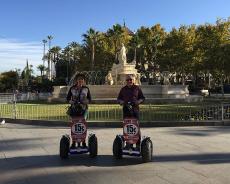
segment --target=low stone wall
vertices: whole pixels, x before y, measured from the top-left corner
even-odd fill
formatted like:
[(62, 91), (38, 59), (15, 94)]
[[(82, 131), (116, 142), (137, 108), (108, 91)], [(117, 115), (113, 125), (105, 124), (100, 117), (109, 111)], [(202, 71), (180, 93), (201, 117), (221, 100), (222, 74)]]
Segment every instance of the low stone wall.
[[(182, 85), (142, 85), (140, 86), (143, 92), (145, 97), (148, 99), (159, 99), (157, 100), (164, 99), (176, 99), (180, 100), (187, 99), (189, 96), (188, 86)], [(96, 99), (99, 101), (104, 101), (104, 100), (108, 101), (115, 100), (117, 97), (119, 92), (122, 87), (122, 85), (87, 85), (90, 89), (92, 97), (92, 99)], [(52, 96), (49, 100), (65, 101), (65, 98), (69, 89), (69, 87), (65, 86), (54, 86), (54, 91)]]
[(188, 86), (186, 85), (142, 85), (141, 88), (146, 98), (176, 98), (183, 99), (189, 96)]

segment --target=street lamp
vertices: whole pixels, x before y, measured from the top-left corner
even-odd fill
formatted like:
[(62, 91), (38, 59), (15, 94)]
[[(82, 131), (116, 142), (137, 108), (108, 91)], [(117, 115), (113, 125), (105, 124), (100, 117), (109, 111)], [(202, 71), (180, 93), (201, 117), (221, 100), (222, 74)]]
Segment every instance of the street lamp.
[(136, 56), (137, 42), (137, 37), (135, 29), (133, 33), (134, 33), (134, 37), (135, 41), (134, 39), (135, 44), (134, 53), (134, 60), (136, 63)]
[(149, 82), (149, 74), (148, 70), (149, 66), (148, 63), (144, 63), (144, 69), (145, 69), (144, 73), (146, 78), (146, 82)]

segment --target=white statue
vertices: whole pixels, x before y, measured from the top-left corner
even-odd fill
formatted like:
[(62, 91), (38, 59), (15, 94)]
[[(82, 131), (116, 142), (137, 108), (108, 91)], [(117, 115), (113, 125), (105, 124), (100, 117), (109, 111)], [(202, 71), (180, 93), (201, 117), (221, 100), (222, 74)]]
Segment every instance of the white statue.
[(170, 85), (170, 83), (169, 79), (171, 76), (170, 72), (168, 71), (164, 71), (162, 72), (163, 80), (163, 84), (166, 85)]
[(118, 58), (119, 62), (119, 64), (125, 65), (126, 63), (127, 65), (126, 51), (126, 49), (123, 43), (122, 42), (122, 46), (120, 50)]
[(132, 65), (136, 65), (136, 60), (134, 60), (130, 63), (128, 64)]
[(115, 84), (114, 83), (113, 78), (111, 73), (110, 71), (106, 77), (106, 84), (111, 85)]

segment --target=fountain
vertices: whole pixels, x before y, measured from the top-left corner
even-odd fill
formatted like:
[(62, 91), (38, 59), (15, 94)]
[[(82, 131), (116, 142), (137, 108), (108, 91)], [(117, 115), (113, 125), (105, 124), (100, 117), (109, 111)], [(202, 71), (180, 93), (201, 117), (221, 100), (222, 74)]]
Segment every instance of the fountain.
[[(170, 85), (169, 81), (169, 77), (170, 73), (166, 71), (162, 73), (163, 79), (163, 85), (141, 85), (140, 78), (140, 74), (135, 67), (136, 67), (136, 61), (130, 62), (132, 63), (127, 63), (126, 53), (126, 49), (123, 43), (119, 53), (118, 59), (120, 63), (116, 64), (113, 64), (112, 68), (104, 79), (104, 84), (101, 84), (102, 79), (99, 74), (95, 75), (94, 76), (95, 72), (83, 72), (87, 77), (88, 81), (87, 85), (90, 89), (92, 97), (94, 103), (116, 103), (116, 99), (120, 90), (125, 83), (125, 79), (126, 75), (131, 74), (135, 76), (135, 84), (140, 86), (146, 98), (146, 103), (170, 103), (190, 101), (199, 101), (203, 99), (199, 98), (193, 98), (189, 96), (188, 85)], [(69, 86), (55, 86), (52, 98), (49, 100), (55, 100), (64, 101), (68, 90), (72, 84), (75, 76), (78, 72), (72, 77)], [(91, 79), (94, 79), (94, 83), (90, 82)]]

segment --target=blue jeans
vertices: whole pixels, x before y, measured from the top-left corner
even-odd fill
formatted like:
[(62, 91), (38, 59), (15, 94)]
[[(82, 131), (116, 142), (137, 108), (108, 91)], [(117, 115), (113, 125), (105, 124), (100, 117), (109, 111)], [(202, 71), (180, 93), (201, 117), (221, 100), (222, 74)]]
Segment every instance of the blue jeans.
[(88, 109), (86, 109), (83, 115), (84, 119), (87, 120), (88, 116)]

